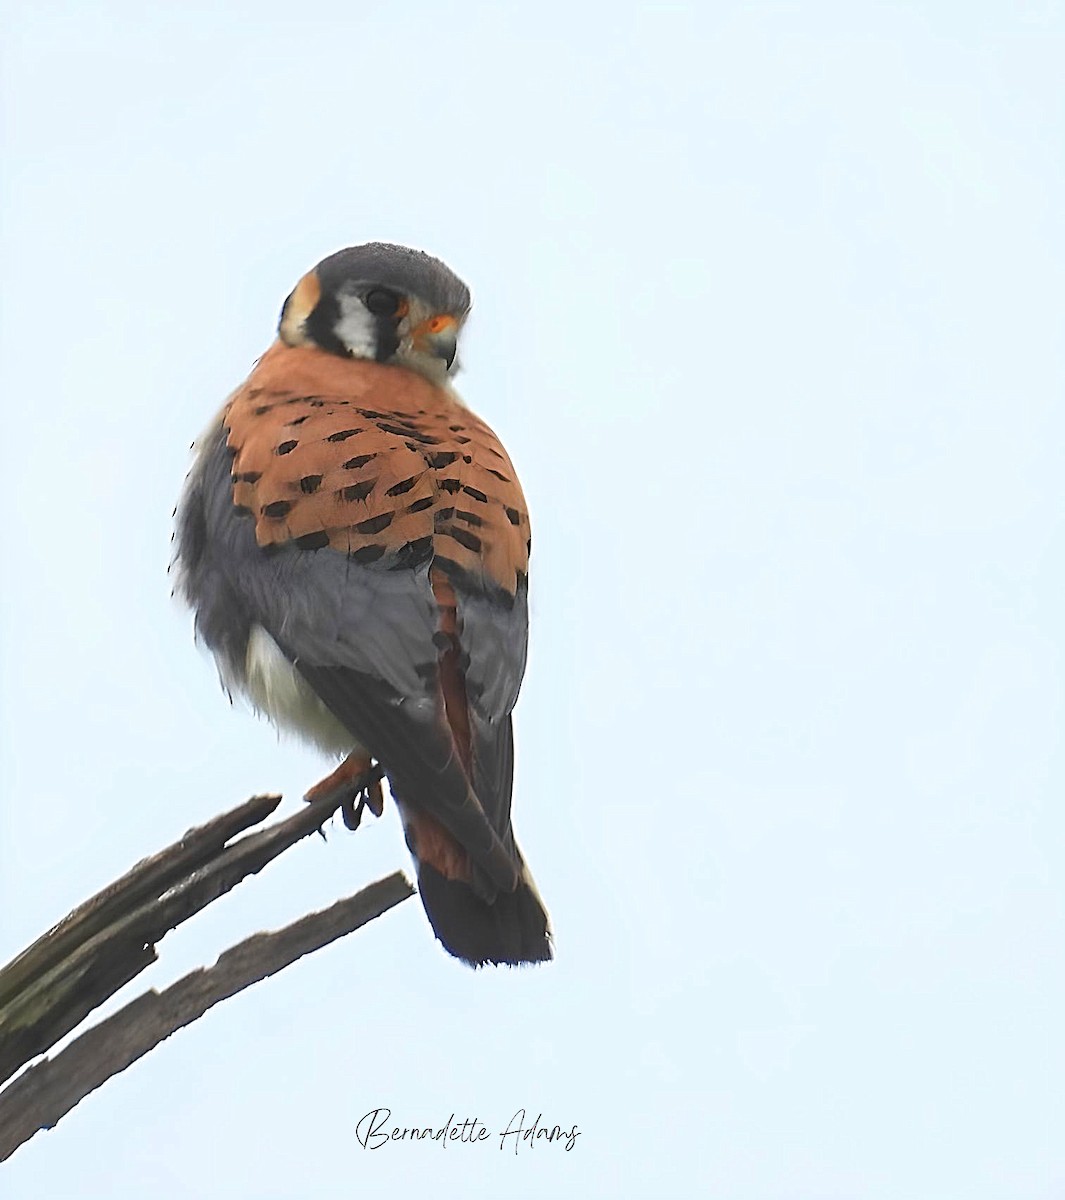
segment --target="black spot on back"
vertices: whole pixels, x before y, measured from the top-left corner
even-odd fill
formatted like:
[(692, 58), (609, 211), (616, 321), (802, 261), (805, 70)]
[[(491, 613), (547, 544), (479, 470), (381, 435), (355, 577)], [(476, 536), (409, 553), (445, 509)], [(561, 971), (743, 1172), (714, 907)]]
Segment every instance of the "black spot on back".
[(379, 420), (378, 427), (382, 432), (393, 434), (405, 438), (409, 438), (418, 443), (431, 444), (439, 444), (439, 439), (435, 437), (421, 433), (413, 428)]
[(264, 516), (273, 519), (280, 519), (286, 516), (292, 508), (292, 502), (285, 500), (279, 500), (270, 503), (262, 507), (261, 511)]
[(339, 431), (328, 436), (326, 440), (332, 443), (337, 443), (342, 442), (353, 436), (354, 436), (364, 431), (357, 428)]
[(286, 455), (296, 448), (298, 444), (298, 440), (289, 440), (279, 444), (276, 450), (277, 455)]
[(385, 546), (378, 544), (373, 544), (348, 553), (349, 557), (352, 561), (362, 564), (366, 564), (374, 562), (381, 558), (385, 552)]
[(317, 550), (322, 549), (328, 546), (330, 541), (328, 532), (323, 531), (316, 531), (296, 538), (295, 543), (298, 548), (305, 550)]
[(393, 519), (394, 513), (384, 513), (356, 524), (354, 526), (355, 531), (361, 534), (376, 534), (389, 526)]
[(342, 463), (343, 469), (355, 469), (359, 468), (376, 457), (376, 452), (356, 456)]
[(300, 479), (299, 484), (301, 491), (307, 494), (311, 494), (318, 490), (323, 477), (321, 474), (306, 475)]
[(465, 547), (474, 552), (480, 552), (482, 545), (480, 538), (464, 529), (455, 526), (444, 532)]
[(374, 479), (348, 486), (343, 488), (340, 493), (345, 501), (355, 501), (365, 499), (372, 491), (378, 481)]
[(415, 475), (399, 482), (386, 490), (386, 495), (393, 496), (404, 494), (413, 488), (418, 480), (419, 476)]
[(416, 568), (432, 557), (433, 545), (433, 539), (430, 535), (405, 543), (398, 551), (395, 564), (391, 568), (392, 570)]

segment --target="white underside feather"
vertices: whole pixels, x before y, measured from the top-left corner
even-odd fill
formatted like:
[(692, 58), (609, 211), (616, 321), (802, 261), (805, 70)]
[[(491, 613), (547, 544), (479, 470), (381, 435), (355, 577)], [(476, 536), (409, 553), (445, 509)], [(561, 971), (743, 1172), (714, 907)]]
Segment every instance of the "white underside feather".
[(288, 660), (270, 635), (262, 626), (255, 624), (251, 628), (246, 655), (243, 680), (223, 679), (231, 689), (241, 691), (258, 711), (267, 716), (280, 731), (293, 733), (330, 754), (346, 755), (359, 748), (357, 741), (326, 707)]

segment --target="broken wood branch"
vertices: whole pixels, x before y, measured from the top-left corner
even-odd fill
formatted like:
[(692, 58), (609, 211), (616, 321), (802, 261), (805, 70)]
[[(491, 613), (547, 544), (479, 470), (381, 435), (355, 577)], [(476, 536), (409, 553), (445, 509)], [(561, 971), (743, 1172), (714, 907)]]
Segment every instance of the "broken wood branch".
[[(86, 1016), (157, 959), (156, 943), (170, 931), (324, 824), (349, 796), (350, 789), (320, 797), (290, 817), (257, 832), (236, 836), (266, 819), (280, 803), (280, 796), (258, 796), (185, 834), (179, 841), (145, 860), (77, 908), (0, 971), (0, 1083), (76, 1028)], [(224, 953), (213, 967), (194, 972), (161, 993), (149, 991), (78, 1038), (54, 1058), (34, 1065), (0, 1093), (0, 1161), (40, 1128), (51, 1127), (84, 1096), (214, 1004), (368, 922), (415, 892), (407, 878), (398, 872), (323, 911), (310, 914), (277, 932), (254, 935)], [(358, 781), (363, 788), (382, 776), (378, 766)]]

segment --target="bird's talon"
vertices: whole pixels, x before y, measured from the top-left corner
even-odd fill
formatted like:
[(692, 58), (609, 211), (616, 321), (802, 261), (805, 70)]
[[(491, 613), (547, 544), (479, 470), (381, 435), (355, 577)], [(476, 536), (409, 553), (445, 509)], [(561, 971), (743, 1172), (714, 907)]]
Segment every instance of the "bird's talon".
[[(359, 828), (366, 803), (365, 792), (361, 791), (346, 798), (341, 805), (341, 815), (346, 828), (354, 832)], [(358, 796), (358, 805), (353, 803)]]

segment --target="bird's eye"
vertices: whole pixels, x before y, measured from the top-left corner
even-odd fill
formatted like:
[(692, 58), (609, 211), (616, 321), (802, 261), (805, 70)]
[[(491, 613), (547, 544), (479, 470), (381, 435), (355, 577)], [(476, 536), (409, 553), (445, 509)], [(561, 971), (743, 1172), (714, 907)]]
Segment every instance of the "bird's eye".
[(364, 298), (364, 304), (369, 311), (376, 316), (389, 317), (395, 316), (400, 308), (400, 297), (385, 288), (374, 288), (367, 292)]

